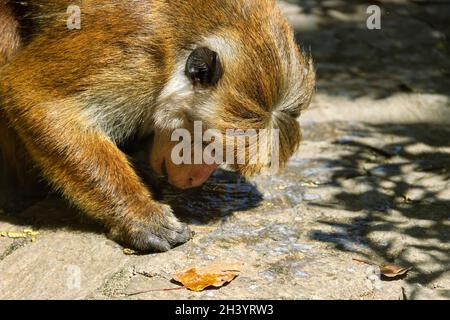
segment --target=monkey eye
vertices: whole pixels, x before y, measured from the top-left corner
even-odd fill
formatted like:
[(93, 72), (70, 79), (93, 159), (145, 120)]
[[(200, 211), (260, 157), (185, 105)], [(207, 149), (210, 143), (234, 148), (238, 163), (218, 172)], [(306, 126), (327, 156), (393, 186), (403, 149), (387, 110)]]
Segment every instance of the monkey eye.
[(192, 51), (192, 52), (188, 58), (186, 64), (185, 72), (186, 74), (194, 84), (200, 84), (206, 86), (212, 86), (216, 84), (220, 79), (223, 73), (223, 71), (221, 63), (217, 53), (205, 47), (200, 47)]

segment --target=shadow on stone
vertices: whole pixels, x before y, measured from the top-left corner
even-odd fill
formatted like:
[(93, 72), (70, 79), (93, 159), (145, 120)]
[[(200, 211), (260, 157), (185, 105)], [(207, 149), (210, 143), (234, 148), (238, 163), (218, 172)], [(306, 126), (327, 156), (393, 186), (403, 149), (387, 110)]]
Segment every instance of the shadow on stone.
[[(334, 159), (321, 158), (320, 162), (332, 171), (329, 182), (335, 190), (331, 200), (320, 203), (309, 204), (317, 207), (342, 210), (358, 213), (358, 217), (342, 222), (323, 219), (317, 222), (332, 228), (333, 232), (314, 230), (308, 235), (314, 240), (329, 243), (339, 250), (349, 252), (358, 252), (366, 256), (368, 260), (377, 259), (413, 268), (405, 281), (428, 286), (446, 273), (450, 264), (447, 246), (450, 242), (450, 202), (448, 198), (448, 181), (450, 181), (450, 154), (442, 149), (449, 147), (450, 128), (444, 125), (419, 123), (405, 124), (390, 124), (366, 124), (364, 128), (354, 130), (353, 138), (374, 142), (383, 135), (393, 137), (394, 142), (379, 140), (376, 149), (384, 150), (385, 154), (375, 151), (369, 144), (359, 143), (352, 143), (352, 136), (347, 136), (345, 140), (337, 140), (334, 145), (345, 151)], [(403, 240), (403, 249), (399, 251), (393, 248), (395, 242), (388, 238), (393, 235), (399, 239), (407, 237), (408, 241)], [(373, 235), (382, 232), (386, 239), (378, 239)], [(429, 268), (424, 265), (428, 262), (440, 267)], [(348, 175), (349, 168), (358, 173), (352, 176)], [(413, 252), (420, 253), (420, 259), (412, 257)], [(387, 153), (393, 156), (386, 157)]]
[[(262, 196), (255, 186), (236, 173), (218, 170), (202, 187), (185, 191), (176, 190), (162, 180), (144, 179), (154, 189), (157, 200), (172, 206), (177, 217), (185, 223), (205, 224), (219, 220), (236, 212), (256, 207), (262, 200)], [(106, 231), (97, 223), (56, 195), (50, 195), (42, 200), (28, 203), (29, 207), (19, 212), (13, 213), (5, 212), (0, 214), (0, 221), (7, 222), (19, 226), (31, 226), (35, 228), (53, 230), (62, 229), (76, 231), (102, 233)]]
[(248, 210), (256, 207), (261, 203), (264, 198), (256, 186), (237, 173), (219, 169), (210, 178), (202, 187), (183, 191), (175, 189), (162, 180), (150, 182), (154, 190), (159, 190), (157, 197), (161, 202), (168, 204), (174, 209), (176, 216), (186, 223), (205, 224), (211, 223), (231, 215), (235, 212)]
[[(345, 0), (328, 1), (322, 0), (288, 0), (287, 16), (292, 12), (290, 20), (296, 31), (296, 39), (306, 51), (311, 51), (317, 70), (317, 87), (319, 92), (325, 92), (329, 95), (355, 99), (365, 97), (381, 99), (400, 93), (421, 93), (450, 95), (448, 85), (450, 78), (450, 28), (448, 23), (450, 8), (450, 2), (404, 1), (379, 1)], [(369, 16), (366, 11), (369, 5), (378, 5), (381, 9), (381, 30), (368, 30), (366, 22)]]

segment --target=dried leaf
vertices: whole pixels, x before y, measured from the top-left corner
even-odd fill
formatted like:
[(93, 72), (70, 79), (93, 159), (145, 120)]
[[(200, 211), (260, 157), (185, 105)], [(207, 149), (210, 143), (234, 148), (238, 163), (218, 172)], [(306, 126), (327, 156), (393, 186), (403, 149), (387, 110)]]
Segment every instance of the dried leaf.
[(12, 232), (7, 232), (7, 237), (10, 238), (14, 239), (19, 238), (27, 238), (27, 234), (23, 232), (18, 232), (10, 231)]
[(391, 278), (392, 278), (404, 275), (412, 269), (413, 268), (406, 268), (396, 265), (383, 265), (381, 266), (380, 267), (380, 273), (385, 276)]
[(34, 237), (40, 233), (31, 229), (24, 229), (22, 232), (18, 231), (1, 231), (0, 234), (1, 237), (5, 237), (13, 239), (26, 238), (31, 238), (32, 242), (36, 240), (36, 237)]
[(124, 254), (127, 255), (136, 255), (137, 253), (138, 252), (132, 249), (126, 248), (124, 248), (123, 251)]
[(32, 230), (34, 229), (25, 229), (22, 231), (28, 235), (28, 236), (32, 236), (33, 237), (40, 234), (38, 233), (40, 232), (36, 231)]
[(184, 285), (188, 289), (194, 291), (202, 291), (207, 288), (212, 286), (215, 287), (220, 287), (227, 283), (232, 281), (240, 274), (239, 270), (241, 266), (240, 264), (215, 264), (207, 267), (201, 268), (190, 268), (182, 272), (176, 274), (173, 278), (175, 281), (179, 282)]
[(383, 265), (379, 265), (375, 263), (366, 260), (355, 258), (352, 259), (356, 261), (370, 265), (377, 266), (380, 270), (380, 274), (384, 276), (389, 278), (393, 278), (401, 276), (406, 274), (413, 268), (406, 268), (393, 264)]

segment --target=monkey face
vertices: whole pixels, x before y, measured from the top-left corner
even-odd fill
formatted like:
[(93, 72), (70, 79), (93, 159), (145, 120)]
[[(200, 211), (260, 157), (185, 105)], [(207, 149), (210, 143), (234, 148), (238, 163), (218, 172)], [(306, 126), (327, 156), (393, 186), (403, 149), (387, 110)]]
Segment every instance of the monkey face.
[[(300, 127), (297, 119), (310, 102), (314, 91), (315, 81), (315, 74), (311, 59), (304, 55), (295, 42), (293, 32), (274, 1), (263, 0), (264, 6), (260, 2), (236, 1), (216, 1), (206, 2), (208, 7), (201, 11), (193, 5), (182, 5), (175, 10), (190, 19), (173, 19), (176, 30), (187, 30), (173, 39), (175, 61), (172, 73), (157, 99), (157, 108), (153, 115), (156, 132), (163, 132), (162, 136), (170, 136), (173, 131), (180, 128), (192, 129), (194, 121), (201, 121), (205, 130), (217, 130), (225, 136), (229, 130), (248, 132), (254, 130), (257, 134), (256, 142), (246, 141), (244, 149), (234, 149), (232, 157), (224, 156), (229, 160), (226, 164), (246, 176), (258, 173), (266, 167), (271, 166), (271, 161), (260, 161), (252, 162), (250, 155), (252, 150), (261, 149), (261, 141), (266, 144), (265, 149), (269, 158), (277, 157), (276, 161), (281, 168), (297, 149), (300, 141)], [(188, 186), (187, 179), (198, 176), (192, 186), (196, 186), (207, 178), (215, 168), (205, 164), (172, 166), (169, 161), (162, 162), (161, 158), (170, 159), (170, 150), (174, 145), (168, 137), (166, 143), (157, 144), (165, 147), (153, 151), (164, 156), (153, 156), (153, 168), (162, 173), (161, 163), (165, 163), (165, 169), (170, 181), (179, 186)], [(262, 139), (261, 132), (268, 132), (268, 139)], [(276, 155), (272, 152), (274, 144), (279, 147)], [(238, 159), (243, 153), (245, 158), (243, 162)], [(213, 15), (198, 14), (206, 11)]]

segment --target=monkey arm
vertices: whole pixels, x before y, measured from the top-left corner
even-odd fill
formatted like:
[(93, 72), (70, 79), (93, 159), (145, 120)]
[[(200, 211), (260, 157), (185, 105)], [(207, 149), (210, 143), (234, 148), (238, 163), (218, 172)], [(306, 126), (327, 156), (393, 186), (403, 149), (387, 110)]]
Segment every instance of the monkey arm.
[(7, 81), (0, 80), (0, 96), (3, 100), (3, 108), (11, 126), (17, 132), (35, 163), (39, 166), (51, 184), (87, 214), (106, 225), (114, 239), (138, 249), (145, 250), (153, 249), (165, 251), (176, 245), (187, 241), (191, 236), (189, 229), (178, 221), (168, 207), (153, 201), (150, 193), (140, 180), (125, 156), (112, 141), (94, 122), (84, 116), (79, 102), (67, 97), (55, 97), (29, 82), (25, 90), (23, 83), (16, 83), (17, 78), (6, 72), (15, 69), (11, 67), (2, 74)]

